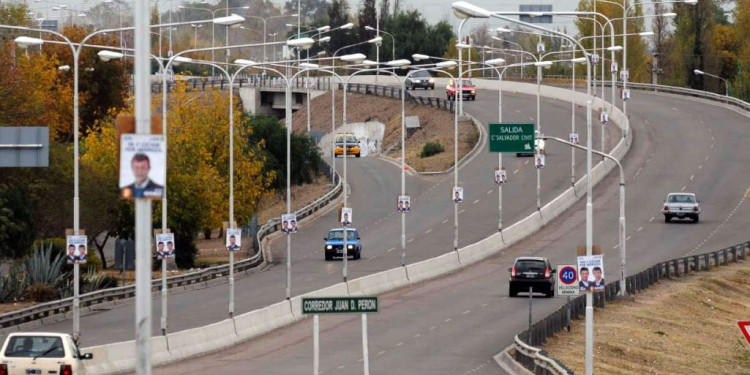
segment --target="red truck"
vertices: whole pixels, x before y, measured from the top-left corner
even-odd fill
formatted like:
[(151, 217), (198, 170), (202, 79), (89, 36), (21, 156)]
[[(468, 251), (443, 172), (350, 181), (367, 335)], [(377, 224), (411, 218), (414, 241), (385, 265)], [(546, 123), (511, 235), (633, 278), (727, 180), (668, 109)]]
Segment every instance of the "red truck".
[[(461, 89), (463, 98), (467, 100), (475, 100), (476, 96), (476, 86), (472, 84), (471, 80), (467, 79), (462, 79), (461, 84)], [(448, 101), (455, 100), (455, 94), (457, 90), (455, 83), (453, 79), (451, 79), (446, 87), (446, 93)]]

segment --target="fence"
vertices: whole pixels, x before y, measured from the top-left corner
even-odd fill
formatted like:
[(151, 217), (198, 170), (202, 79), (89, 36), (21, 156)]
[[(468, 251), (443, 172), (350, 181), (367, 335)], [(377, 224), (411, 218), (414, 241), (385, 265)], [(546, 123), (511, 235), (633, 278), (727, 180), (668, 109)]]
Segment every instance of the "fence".
[[(517, 362), (538, 375), (546, 375), (559, 374), (573, 375), (574, 373), (556, 360), (549, 358), (543, 350), (533, 347), (545, 344), (547, 338), (570, 326), (570, 321), (585, 315), (586, 299), (584, 295), (572, 300), (556, 311), (531, 326), (529, 330), (524, 331), (515, 336), (515, 353), (514, 358)], [(709, 253), (684, 257), (660, 262), (636, 274), (627, 277), (625, 283), (628, 294), (634, 294), (647, 288), (662, 279), (678, 278), (691, 272), (707, 271), (714, 267), (746, 259), (747, 252), (750, 248), (750, 242), (746, 242)], [(606, 303), (615, 299), (620, 290), (619, 280), (607, 284), (604, 293), (594, 293), (594, 307), (604, 307)]]

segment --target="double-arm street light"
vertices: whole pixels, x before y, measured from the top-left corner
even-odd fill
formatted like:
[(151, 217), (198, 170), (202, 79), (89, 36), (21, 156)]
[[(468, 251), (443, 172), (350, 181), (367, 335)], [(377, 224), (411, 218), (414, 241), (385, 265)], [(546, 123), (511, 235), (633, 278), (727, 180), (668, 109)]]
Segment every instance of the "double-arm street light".
[[(281, 15), (266, 17), (255, 16), (249, 15), (243, 15), (247, 18), (258, 19), (263, 21), (263, 33), (264, 37), (263, 42), (265, 44), (267, 41), (267, 36), (273, 35), (275, 43), (275, 37), (276, 33), (268, 34), (267, 29), (267, 22), (269, 19), (280, 18), (293, 17), (297, 17), (299, 14), (290, 14), (288, 15)], [(264, 44), (263, 50), (263, 60), (264, 62), (268, 61), (266, 53), (266, 46)], [(275, 60), (275, 57), (271, 60)]]
[[(381, 29), (377, 29), (370, 26), (365, 26), (365, 29), (369, 31), (376, 31), (378, 35), (381, 33), (385, 34), (391, 37), (392, 41), (392, 59), (390, 60), (395, 60), (395, 38), (392, 34), (385, 31)], [(379, 64), (379, 55), (376, 57), (378, 58), (376, 62)]]
[[(228, 14), (229, 10), (242, 9), (246, 10), (251, 8), (248, 6), (219, 9), (212, 10), (206, 8), (192, 7), (182, 5), (178, 5), (178, 9), (184, 9), (205, 11), (211, 13), (211, 18), (216, 20), (216, 13), (223, 10), (226, 14), (225, 18), (232, 17)], [(215, 23), (212, 23), (212, 27), (211, 31), (212, 39), (211, 48), (215, 47)], [(215, 61), (214, 51), (212, 48), (211, 53), (211, 60)], [(226, 45), (228, 45), (228, 37), (229, 33), (227, 29), (226, 38)], [(227, 48), (227, 63), (228, 61), (228, 55), (229, 51)], [(212, 69), (212, 75), (214, 75), (214, 71)]]

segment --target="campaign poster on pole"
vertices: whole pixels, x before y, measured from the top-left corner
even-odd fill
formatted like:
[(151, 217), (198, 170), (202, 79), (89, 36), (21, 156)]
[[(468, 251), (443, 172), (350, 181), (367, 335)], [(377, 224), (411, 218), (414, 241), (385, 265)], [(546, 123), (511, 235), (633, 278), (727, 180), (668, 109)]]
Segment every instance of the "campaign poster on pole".
[(453, 190), (452, 199), (454, 203), (459, 203), (463, 202), (464, 196), (464, 191), (462, 187), (455, 186), (457, 187), (453, 187)]
[(352, 208), (350, 207), (343, 207), (341, 211), (341, 223), (345, 226), (349, 226), (353, 220), (353, 215)]
[(577, 144), (575, 145), (579, 144), (579, 134), (574, 132), (569, 134), (569, 139), (570, 143)]
[(288, 234), (297, 233), (298, 228), (297, 225), (297, 221), (296, 214), (292, 213), (288, 214), (281, 214), (282, 228), (282, 233)]
[(546, 164), (545, 155), (540, 153), (535, 155), (535, 166), (537, 169), (541, 169), (545, 168)]
[(175, 257), (175, 248), (174, 233), (167, 233), (165, 234), (156, 234), (156, 254), (157, 260), (161, 260), (165, 258)]
[(592, 255), (590, 256), (578, 256), (577, 260), (579, 279), (579, 290), (582, 292), (604, 292), (605, 288), (605, 278), (603, 260), (603, 255)]
[(166, 144), (162, 135), (134, 134), (122, 134), (120, 148), (120, 165), (119, 186), (122, 198), (127, 199), (139, 198), (159, 200), (163, 198), (165, 191), (164, 187), (166, 179)]
[(83, 235), (71, 235), (66, 237), (67, 253), (67, 264), (85, 264), (87, 261), (87, 236)]
[(600, 120), (602, 124), (604, 124), (608, 122), (608, 112), (603, 110), (602, 110), (600, 114)]
[(622, 100), (627, 101), (628, 101), (631, 97), (630, 89), (624, 89), (626, 90), (622, 90)]
[(494, 171), (494, 180), (497, 185), (501, 185), (506, 183), (507, 181), (507, 175), (506, 171), (504, 167), (500, 168), (496, 167)]
[(232, 251), (236, 251), (240, 250), (241, 246), (241, 229), (226, 229), (226, 246), (227, 250)]
[(611, 64), (611, 73), (615, 74), (618, 70), (618, 66), (617, 62), (614, 62), (614, 60)]
[(399, 195), (398, 198), (397, 206), (397, 210), (402, 213), (406, 213), (410, 212), (410, 196), (408, 195)]

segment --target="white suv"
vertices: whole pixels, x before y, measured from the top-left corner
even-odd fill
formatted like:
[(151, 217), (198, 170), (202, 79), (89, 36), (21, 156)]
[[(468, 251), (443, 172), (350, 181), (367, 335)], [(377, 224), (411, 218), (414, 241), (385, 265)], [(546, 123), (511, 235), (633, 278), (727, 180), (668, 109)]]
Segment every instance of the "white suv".
[(681, 219), (688, 218), (692, 219), (696, 224), (699, 220), (700, 212), (700, 202), (694, 193), (670, 193), (665, 200), (662, 210), (666, 222), (670, 222), (672, 218), (679, 218)]
[(80, 354), (77, 346), (69, 334), (53, 333), (25, 332), (10, 334), (3, 345), (0, 354), (0, 374), (15, 375), (47, 375), (51, 374), (62, 375), (86, 375), (86, 369), (82, 362), (84, 360), (93, 359), (93, 354)]

